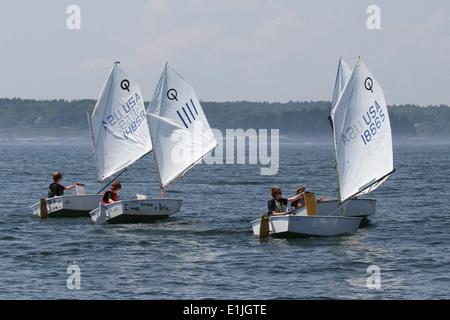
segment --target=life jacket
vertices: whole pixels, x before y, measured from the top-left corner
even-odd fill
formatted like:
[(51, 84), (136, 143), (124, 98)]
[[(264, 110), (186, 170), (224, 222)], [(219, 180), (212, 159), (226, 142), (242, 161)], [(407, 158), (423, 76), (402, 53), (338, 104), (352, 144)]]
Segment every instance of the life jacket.
[(48, 198), (50, 198), (54, 197), (53, 187), (52, 189), (53, 184), (55, 184), (55, 182), (54, 182), (50, 184), (48, 188)]
[(285, 211), (285, 206), (283, 202), (282, 201), (274, 200), (275, 205), (275, 209), (277, 213), (284, 213)]
[[(58, 183), (54, 182), (53, 182), (49, 185), (48, 190), (48, 198), (51, 198), (57, 196), (63, 195), (64, 191), (64, 187), (60, 186)], [(57, 194), (58, 192), (63, 194)]]
[[(278, 213), (284, 213), (285, 211), (285, 206), (283, 202), (278, 200), (272, 199), (268, 201), (271, 202), (273, 202), (275, 210)], [(268, 212), (268, 214), (271, 214), (273, 212)]]
[(108, 200), (108, 194), (111, 193), (112, 195), (112, 199), (113, 201), (117, 201), (117, 194), (111, 191), (106, 191), (103, 196), (102, 201), (103, 204), (107, 204), (109, 203)]

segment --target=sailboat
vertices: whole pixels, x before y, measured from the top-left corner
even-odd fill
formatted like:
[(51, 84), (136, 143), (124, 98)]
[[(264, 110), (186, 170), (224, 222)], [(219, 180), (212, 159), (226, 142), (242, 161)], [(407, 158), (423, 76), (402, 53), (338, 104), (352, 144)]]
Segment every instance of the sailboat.
[[(341, 209), (341, 204), (340, 199), (325, 198), (326, 199), (318, 203), (317, 204), (318, 215), (326, 215), (339, 209), (340, 214), (347, 216), (367, 217), (375, 213), (376, 205), (376, 199), (358, 198), (354, 198), (343, 207)], [(341, 56), (338, 64), (338, 68), (334, 88), (330, 113), (334, 111), (345, 86), (352, 72), (352, 70)], [(331, 113), (328, 118), (334, 135), (332, 115)], [(338, 195), (339, 193), (339, 184), (338, 186)]]
[[(152, 151), (153, 149), (149, 131), (143, 97), (138, 84), (123, 71), (117, 61), (111, 70), (91, 115), (88, 119), (91, 132), (98, 177), (100, 183), (111, 177), (124, 171), (131, 165)], [(113, 203), (107, 204), (97, 202), (97, 208), (92, 210), (90, 214), (92, 221), (98, 224), (108, 223), (139, 222), (165, 217), (178, 212), (181, 206), (181, 200), (175, 199), (150, 199), (136, 195), (135, 199), (120, 200)]]
[(264, 238), (270, 235), (279, 236), (333, 236), (337, 236), (345, 234), (352, 234), (356, 232), (362, 219), (361, 217), (331, 216), (323, 215), (319, 215), (314, 192), (305, 192), (305, 206), (295, 212), (284, 215), (263, 215), (258, 219), (251, 221), (253, 233), (260, 238)]
[(180, 75), (166, 63), (151, 101), (148, 110), (150, 134), (154, 149), (154, 154), (159, 175), (161, 192), (160, 197), (164, 197), (165, 193), (173, 187), (185, 174), (189, 170), (198, 163), (218, 145), (207, 119), (192, 86)]
[(98, 206), (99, 201), (101, 201), (102, 195), (94, 194), (86, 194), (85, 187), (84, 185), (76, 185), (76, 195), (65, 195), (48, 198), (41, 198), (39, 202), (31, 206), (33, 215), (43, 218), (59, 218), (82, 217), (89, 217), (89, 212)]
[[(181, 126), (177, 125), (167, 128), (170, 116), (160, 116), (166, 125), (161, 131), (157, 128), (150, 130), (148, 122), (154, 122), (145, 109), (141, 92), (136, 82), (126, 75), (116, 62), (107, 80), (90, 119), (90, 124), (100, 182), (123, 170), (147, 154), (153, 151), (157, 164), (158, 174), (160, 178), (161, 193), (159, 197), (150, 199), (138, 194), (135, 199), (127, 200), (121, 200), (108, 204), (101, 203), (98, 208), (90, 212), (91, 218), (95, 224), (133, 222), (144, 222), (167, 217), (180, 211), (182, 200), (166, 198), (165, 193), (169, 190), (162, 190), (166, 184), (162, 183), (161, 177), (166, 177), (167, 172), (175, 172), (174, 167), (169, 164), (172, 155), (176, 155), (180, 146), (176, 139)], [(160, 83), (173, 83), (172, 93), (176, 90), (189, 94), (179, 98), (177, 102), (183, 103), (185, 97), (196, 104), (196, 112), (203, 114), (197, 118), (197, 122), (203, 122), (182, 132), (186, 141), (191, 140), (192, 144), (183, 144), (185, 153), (189, 153), (190, 149), (201, 150), (202, 156), (196, 161), (190, 164), (182, 170), (171, 176), (171, 180), (182, 177), (188, 170), (212, 149), (207, 150), (202, 148), (203, 140), (195, 140), (193, 128), (203, 127), (209, 130), (216, 145), (212, 132), (207, 122), (200, 105), (190, 85), (180, 80), (173, 71), (167, 79), (167, 72), (163, 72)], [(172, 105), (171, 95), (161, 96), (158, 88), (165, 86), (158, 84), (155, 96), (152, 101), (149, 110), (156, 109), (163, 113), (170, 113), (168, 106)], [(173, 142), (161, 147), (159, 143), (166, 143), (162, 137), (166, 137)], [(178, 158), (174, 156), (174, 159), (178, 165)], [(176, 166), (178, 170), (184, 166)]]
[(393, 164), (393, 156), (392, 135), (388, 111), (383, 91), (379, 83), (365, 65), (359, 57), (337, 101), (333, 106), (330, 114), (334, 137), (339, 202), (338, 209), (334, 210), (329, 214), (338, 214), (348, 216), (368, 216), (375, 211), (375, 200), (367, 199), (356, 199), (357, 196), (370, 193), (380, 186), (395, 170)]
[(334, 105), (331, 114), (335, 143), (339, 190), (339, 202), (335, 210), (333, 204), (325, 204), (333, 207), (328, 210), (318, 209), (322, 202), (316, 206), (314, 194), (305, 195), (305, 207), (298, 210), (291, 215), (269, 216), (263, 215), (260, 220), (252, 221), (253, 233), (262, 237), (271, 234), (287, 234), (291, 233), (312, 236), (330, 236), (356, 232), (362, 218), (356, 214), (352, 216), (344, 214), (346, 206), (357, 196), (371, 192), (384, 182), (394, 172), (393, 165), (392, 138), (387, 108), (381, 86), (359, 58), (347, 79), (340, 80), (339, 69), (337, 81), (346, 82), (343, 88), (335, 89), (335, 93), (341, 91), (340, 95)]

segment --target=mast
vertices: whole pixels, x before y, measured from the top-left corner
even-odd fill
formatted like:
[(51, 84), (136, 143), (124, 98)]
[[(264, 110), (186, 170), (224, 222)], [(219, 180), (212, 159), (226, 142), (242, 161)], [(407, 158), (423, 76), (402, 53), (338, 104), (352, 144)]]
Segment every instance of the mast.
[[(168, 62), (166, 62), (164, 67), (163, 72), (158, 83), (153, 100), (158, 94), (159, 102), (159, 106), (161, 109), (161, 105), (163, 97), (161, 96), (162, 90), (162, 86), (164, 86), (165, 79), (167, 79), (167, 72)], [(156, 153), (156, 149), (153, 154), (157, 171), (158, 173), (158, 177), (160, 188), (160, 195), (157, 197), (159, 198), (163, 196), (165, 192), (164, 193), (164, 188), (160, 172), (160, 168), (158, 163), (158, 159)], [(154, 140), (158, 134), (159, 124), (155, 133), (153, 135), (152, 132), (152, 128), (150, 125), (150, 121), (148, 116), (147, 118), (147, 122), (150, 129), (150, 136), (152, 143), (153, 146), (156, 146), (158, 142)], [(150, 114), (151, 102), (146, 110), (146, 114), (148, 115)], [(162, 82), (162, 79), (164, 79), (164, 82)]]
[[(98, 160), (96, 152), (92, 127), (91, 120), (90, 121), (91, 116), (88, 111), (87, 113), (87, 117), (89, 129), (91, 136), (91, 137), (93, 144), (93, 150), (96, 166), (97, 172), (97, 176), (99, 176), (99, 172), (98, 168), (99, 168)], [(102, 182), (100, 181), (99, 181), (100, 183)]]
[(347, 83), (351, 73), (350, 69), (341, 56), (338, 64), (338, 68), (335, 81), (335, 85), (333, 93), (331, 110), (328, 118), (332, 129), (335, 148), (335, 167), (337, 178), (337, 187), (339, 203), (339, 208), (342, 204), (339, 171), (338, 165), (337, 144), (336, 134), (335, 127), (333, 123), (332, 115), (335, 111), (336, 106)]

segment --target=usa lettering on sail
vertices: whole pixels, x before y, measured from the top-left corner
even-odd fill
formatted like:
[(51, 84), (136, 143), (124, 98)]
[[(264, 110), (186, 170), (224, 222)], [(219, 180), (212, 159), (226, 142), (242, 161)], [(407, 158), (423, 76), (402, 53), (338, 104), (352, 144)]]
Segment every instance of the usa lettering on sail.
[(382, 124), (385, 120), (385, 115), (383, 110), (377, 101), (375, 101), (375, 105), (370, 107), (361, 117), (359, 120), (346, 129), (342, 135), (342, 140), (344, 145), (352, 141), (360, 136), (366, 146), (369, 143), (381, 128)]
[(368, 112), (363, 116), (364, 122), (368, 127), (361, 136), (362, 139), (365, 145), (367, 145), (379, 131), (381, 128), (382, 124), (385, 120), (385, 116), (381, 107), (375, 99), (375, 107), (373, 106), (370, 107)]
[(142, 103), (142, 99), (138, 93), (134, 93), (127, 101), (126, 103), (106, 117), (106, 121), (103, 121), (103, 125), (105, 129), (109, 126), (112, 127), (118, 125), (124, 136), (130, 135), (134, 133), (145, 120), (146, 116), (145, 113), (145, 109)]

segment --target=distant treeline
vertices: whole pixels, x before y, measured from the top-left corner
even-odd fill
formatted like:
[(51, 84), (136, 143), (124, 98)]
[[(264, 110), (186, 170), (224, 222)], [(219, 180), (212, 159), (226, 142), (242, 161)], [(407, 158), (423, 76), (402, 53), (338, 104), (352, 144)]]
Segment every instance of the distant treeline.
[[(202, 105), (211, 127), (221, 130), (241, 128), (245, 130), (250, 128), (259, 129), (280, 129), (280, 135), (332, 135), (328, 119), (331, 103), (326, 101), (277, 103), (240, 101), (232, 102), (210, 102), (202, 101)], [(38, 100), (14, 98), (10, 99), (2, 98), (0, 102), (0, 131), (3, 135), (9, 133), (32, 132), (31, 128), (48, 128), (53, 130), (61, 128), (58, 132), (64, 136), (64, 129), (69, 134), (84, 129), (88, 135), (87, 112), (91, 113), (97, 101), (89, 99), (68, 101), (64, 100)], [(395, 136), (411, 137), (440, 136), (450, 136), (450, 107), (446, 105), (421, 107), (417, 105), (396, 105), (388, 107), (393, 134)]]

